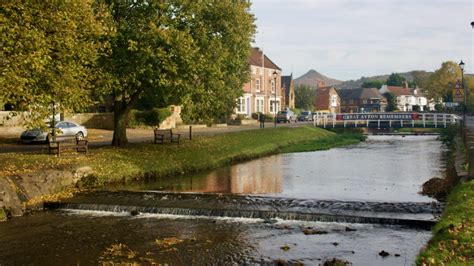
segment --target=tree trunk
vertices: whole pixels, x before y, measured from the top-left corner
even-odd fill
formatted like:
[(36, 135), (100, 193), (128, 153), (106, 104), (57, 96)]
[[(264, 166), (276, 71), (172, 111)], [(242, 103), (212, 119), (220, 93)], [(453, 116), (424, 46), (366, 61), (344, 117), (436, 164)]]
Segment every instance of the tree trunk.
[(128, 142), (126, 131), (126, 130), (128, 123), (128, 115), (130, 111), (130, 109), (123, 106), (123, 105), (122, 101), (115, 101), (114, 104), (114, 131), (113, 135), (112, 146), (123, 146), (127, 144)]

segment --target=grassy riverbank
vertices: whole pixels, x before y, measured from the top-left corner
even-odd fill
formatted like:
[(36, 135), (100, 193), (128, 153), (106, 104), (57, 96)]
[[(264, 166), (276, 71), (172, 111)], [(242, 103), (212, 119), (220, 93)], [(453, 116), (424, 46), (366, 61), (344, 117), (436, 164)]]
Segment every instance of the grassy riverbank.
[(343, 135), (317, 128), (309, 127), (302, 127), (298, 128), (282, 128), (244, 131), (217, 135), (210, 137), (196, 137), (191, 141), (185, 140), (179, 145), (174, 144), (156, 145), (149, 143), (136, 144), (121, 148), (107, 147), (90, 150), (90, 154), (86, 156), (70, 154), (59, 158), (43, 154), (0, 154), (0, 176), (7, 176), (50, 169), (72, 170), (78, 167), (88, 166), (92, 169), (94, 178), (90, 184), (99, 184), (118, 182), (126, 182), (151, 177), (160, 177), (215, 168), (237, 162), (277, 153), (328, 149), (332, 147), (355, 143), (361, 141), (361, 136), (357, 134)]
[(425, 250), (421, 252), (417, 262), (418, 265), (474, 265), (474, 180), (459, 184), (455, 187), (448, 197), (447, 204), (441, 219), (433, 229), (434, 236), (429, 242)]

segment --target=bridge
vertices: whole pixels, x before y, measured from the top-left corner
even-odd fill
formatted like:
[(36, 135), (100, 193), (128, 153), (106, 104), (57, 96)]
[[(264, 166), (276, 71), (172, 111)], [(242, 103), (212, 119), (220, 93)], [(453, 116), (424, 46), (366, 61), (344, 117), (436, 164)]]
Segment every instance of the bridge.
[(447, 126), (456, 124), (463, 120), (461, 116), (455, 114), (441, 113), (414, 113), (388, 112), (386, 113), (350, 113), (328, 114), (317, 114), (313, 116), (313, 123), (315, 127), (330, 128), (401, 128), (405, 127), (416, 128), (446, 128)]

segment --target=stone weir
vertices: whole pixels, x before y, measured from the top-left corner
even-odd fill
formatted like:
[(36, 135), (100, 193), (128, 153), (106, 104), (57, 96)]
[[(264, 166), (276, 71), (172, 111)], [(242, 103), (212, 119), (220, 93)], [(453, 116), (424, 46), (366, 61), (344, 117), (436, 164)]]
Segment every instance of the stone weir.
[(143, 192), (119, 191), (97, 191), (79, 194), (75, 197), (59, 202), (45, 202), (45, 208), (50, 210), (63, 209), (102, 211), (115, 212), (128, 212), (132, 215), (142, 213), (198, 216), (221, 217), (234, 217), (272, 219), (277, 218), (288, 220), (357, 223), (364, 223), (396, 225), (428, 229), (435, 224), (442, 210), (442, 204), (435, 202), (420, 203), (416, 202), (369, 202), (347, 201), (335, 201), (307, 199), (283, 198), (225, 194), (177, 193), (169, 193), (149, 191)]

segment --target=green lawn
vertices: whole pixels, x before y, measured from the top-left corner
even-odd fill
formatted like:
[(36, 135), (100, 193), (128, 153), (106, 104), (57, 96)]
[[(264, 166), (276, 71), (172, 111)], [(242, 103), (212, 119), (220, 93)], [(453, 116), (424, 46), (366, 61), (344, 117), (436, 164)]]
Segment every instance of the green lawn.
[(217, 135), (210, 137), (195, 137), (192, 141), (186, 140), (179, 145), (173, 144), (157, 145), (149, 143), (136, 144), (121, 148), (111, 147), (105, 147), (91, 150), (88, 156), (70, 154), (59, 158), (44, 154), (0, 154), (0, 176), (5, 176), (28, 172), (39, 171), (43, 169), (72, 169), (83, 166), (90, 166), (94, 172), (94, 184), (99, 184), (137, 180), (147, 177), (160, 177), (215, 168), (237, 162), (276, 153), (328, 149), (332, 147), (360, 141), (360, 135), (342, 136), (326, 130), (312, 127), (302, 127), (298, 128), (282, 128), (244, 131)]
[(434, 237), (430, 240), (426, 249), (421, 252), (417, 261), (417, 265), (474, 265), (474, 180), (459, 184), (455, 187), (448, 197), (447, 204), (441, 219), (435, 226), (433, 230)]

